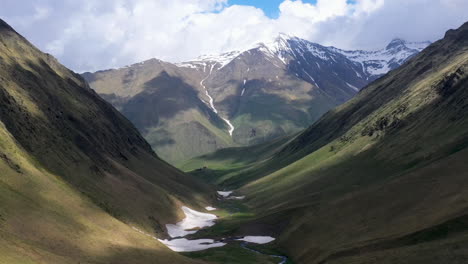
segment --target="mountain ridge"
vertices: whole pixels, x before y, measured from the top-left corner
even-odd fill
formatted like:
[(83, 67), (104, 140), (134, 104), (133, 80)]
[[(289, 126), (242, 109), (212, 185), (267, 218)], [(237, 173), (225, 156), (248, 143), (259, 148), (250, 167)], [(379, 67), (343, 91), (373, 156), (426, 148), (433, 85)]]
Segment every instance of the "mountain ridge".
[[(372, 54), (381, 53), (386, 50), (395, 50), (404, 48), (419, 52), (429, 45), (431, 41), (417, 42), (410, 42), (400, 38), (393, 38), (384, 49), (368, 51), (362, 50), (346, 50), (334, 47), (335, 46), (324, 46), (317, 43), (313, 42), (283, 33), (279, 33), (279, 35), (269, 42), (259, 42), (252, 46), (252, 47), (237, 51), (226, 52), (219, 54), (212, 54), (202, 55), (194, 59), (181, 62), (175, 64), (181, 67), (189, 67), (194, 66), (191, 62), (197, 63), (205, 61), (206, 62), (216, 62), (220, 65), (219, 69), (225, 66), (244, 52), (250, 51), (254, 49), (265, 48), (278, 54), (290, 52), (292, 48), (290, 47), (289, 42), (293, 42), (306, 43), (307, 45), (319, 47), (339, 52), (346, 56), (348, 54)], [(416, 53), (414, 51), (410, 56), (406, 56), (405, 60)], [(355, 60), (351, 59), (352, 61), (361, 62), (361, 60)], [(318, 52), (316, 55), (321, 56)], [(352, 58), (352, 55), (348, 57)]]
[[(177, 63), (171, 63), (153, 59), (121, 68), (82, 74), (93, 89), (110, 102), (128, 118), (134, 122), (162, 158), (176, 164), (181, 161), (226, 147), (249, 145), (297, 132), (311, 124), (329, 109), (345, 102), (354, 96), (358, 90), (384, 73), (398, 66), (421, 49), (411, 49), (402, 41), (390, 48), (372, 52), (358, 51), (347, 51), (325, 46), (282, 34), (270, 43), (260, 43), (249, 49), (225, 53), (218, 55), (204, 55), (192, 61)], [(157, 109), (161, 108), (152, 104), (142, 103), (139, 110), (134, 98), (140, 98), (146, 89), (154, 91), (150, 96), (166, 97), (168, 91), (158, 90), (158, 86), (165, 87), (162, 82), (154, 82), (163, 72), (185, 83), (197, 94), (198, 98), (184, 96), (161, 102), (169, 109), (173, 109), (172, 117), (158, 118)], [(194, 107), (189, 109), (179, 106), (178, 100), (185, 101), (195, 100)], [(144, 115), (148, 121), (146, 125), (139, 122)], [(206, 108), (199, 103), (201, 102), (211, 109), (211, 114), (206, 112)], [(197, 148), (191, 147), (192, 142)], [(130, 111), (128, 104), (132, 105)]]
[(156, 258), (172, 263), (197, 263), (175, 253), (157, 241), (134, 231), (136, 227), (162, 238), (167, 235), (163, 224), (176, 222), (184, 214), (179, 208), (182, 203), (195, 208), (202, 208), (210, 200), (209, 196), (212, 191), (208, 186), (185, 174), (160, 159), (134, 126), (127, 119), (89, 87), (82, 77), (66, 68), (50, 55), (44, 54), (0, 19), (0, 145), (0, 248), (1, 262), (12, 263), (75, 263), (79, 261), (89, 263), (148, 263)]

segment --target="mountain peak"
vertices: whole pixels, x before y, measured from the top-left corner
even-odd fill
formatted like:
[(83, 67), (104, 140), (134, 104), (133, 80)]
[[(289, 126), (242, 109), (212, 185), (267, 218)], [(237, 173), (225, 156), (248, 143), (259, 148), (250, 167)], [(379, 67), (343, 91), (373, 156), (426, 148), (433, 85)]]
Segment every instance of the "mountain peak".
[(409, 42), (403, 39), (399, 38), (395, 38), (386, 46), (385, 50), (389, 50), (402, 49), (407, 50), (405, 49), (416, 50), (421, 51), (422, 50), (431, 44), (431, 42), (429, 41), (415, 42)]
[(284, 33), (280, 33), (275, 37), (267, 42), (262, 42), (257, 44), (257, 47), (264, 48), (269, 52), (277, 53), (281, 51), (290, 51), (291, 49), (289, 41), (293, 39), (297, 39), (297, 38), (288, 34)]
[(387, 51), (388, 49), (392, 49), (396, 47), (403, 46), (407, 43), (406, 41), (400, 38), (394, 38), (386, 47)]
[(294, 38), (294, 37), (286, 33), (280, 32), (275, 39), (276, 40), (286, 40), (286, 41)]

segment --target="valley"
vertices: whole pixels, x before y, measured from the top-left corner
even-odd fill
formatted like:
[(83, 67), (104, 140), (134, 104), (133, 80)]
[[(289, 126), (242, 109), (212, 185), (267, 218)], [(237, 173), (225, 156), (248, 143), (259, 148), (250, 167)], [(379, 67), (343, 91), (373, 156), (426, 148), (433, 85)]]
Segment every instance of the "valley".
[[(468, 22), (448, 31), (437, 41), (413, 42), (396, 38), (383, 48), (371, 50), (348, 50), (323, 45), (282, 33), (271, 39), (231, 51), (180, 62), (151, 59), (124, 67), (78, 74), (64, 66), (51, 54), (43, 52), (6, 22), (0, 19), (0, 264), (109, 264), (136, 264), (159, 263), (184, 264), (401, 264), (468, 264)], [(241, 8), (238, 4), (231, 9), (222, 5), (207, 14), (213, 16)], [(122, 16), (143, 11), (123, 5), (117, 8)], [(109, 51), (121, 32), (108, 29)], [(244, 31), (225, 31), (230, 39)], [(161, 38), (173, 44), (164, 34), (155, 36), (148, 34), (148, 38)], [(301, 1), (284, 1), (282, 8), (289, 4), (305, 4)], [(207, 15), (200, 9), (195, 9), (196, 17)], [(191, 20), (191, 26), (207, 22)], [(319, 2), (308, 7), (322, 8)], [(344, 5), (358, 5), (353, 2), (343, 1)], [(199, 4), (184, 5), (188, 10)], [(69, 34), (82, 27), (68, 29)]]
[[(209, 261), (215, 261), (225, 263), (279, 263), (283, 264), (290, 263), (285, 255), (277, 255), (277, 251), (272, 251), (271, 242), (275, 240), (274, 237), (261, 235), (234, 235), (224, 231), (221, 231), (225, 225), (230, 226), (235, 219), (244, 218), (244, 221), (254, 215), (241, 203), (245, 196), (235, 196), (232, 191), (218, 191), (217, 208), (209, 206), (205, 208), (210, 213), (204, 213), (185, 208), (186, 218), (175, 225), (169, 224), (167, 226), (168, 232), (171, 239), (159, 240), (176, 252), (188, 252), (184, 255)], [(224, 256), (225, 251), (235, 256)]]
[(190, 160), (180, 167), (197, 177), (224, 188), (235, 189), (247, 196), (245, 203), (256, 215), (248, 223), (258, 228), (268, 226), (283, 227), (277, 243), (295, 263), (461, 263), (467, 259), (468, 225), (466, 218), (466, 163), (467, 103), (468, 23), (456, 30), (449, 30), (443, 39), (436, 42), (402, 66), (361, 90), (355, 98), (331, 111), (302, 133), (255, 146), (225, 149)]

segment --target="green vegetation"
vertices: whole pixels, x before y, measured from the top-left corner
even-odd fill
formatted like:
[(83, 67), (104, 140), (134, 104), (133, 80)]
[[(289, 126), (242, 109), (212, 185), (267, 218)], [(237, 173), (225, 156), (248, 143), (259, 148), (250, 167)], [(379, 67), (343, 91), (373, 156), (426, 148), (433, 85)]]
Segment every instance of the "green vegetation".
[(235, 244), (230, 244), (220, 248), (214, 248), (198, 252), (184, 253), (185, 256), (196, 259), (199, 259), (215, 263), (232, 264), (236, 264), (240, 263), (245, 264), (276, 264), (279, 262), (279, 258), (272, 257), (250, 251), (241, 247), (239, 242)]
[(0, 263), (150, 263), (157, 259), (165, 263), (202, 263), (175, 253), (157, 241), (135, 231), (133, 226), (161, 237), (164, 233), (164, 224), (177, 221), (183, 215), (178, 209), (182, 203), (198, 209), (211, 202), (210, 188), (171, 166), (157, 157), (149, 145), (130, 122), (89, 88), (81, 77), (67, 69), (50, 56), (39, 51), (4, 22), (0, 20), (0, 234)]
[[(217, 151), (216, 152), (195, 158), (176, 165), (179, 168), (207, 182), (221, 186), (225, 186), (231, 188), (235, 188), (240, 186), (239, 184), (244, 183), (249, 181), (249, 177), (242, 181), (238, 181), (242, 177), (238, 177), (243, 171), (247, 171), (252, 167), (265, 162), (270, 159), (273, 154), (278, 151), (294, 138), (294, 135), (286, 137), (282, 137), (272, 141), (258, 145), (247, 147), (228, 148)], [(237, 184), (238, 185), (231, 183), (231, 176)]]
[[(298, 132), (310, 125), (330, 109), (352, 98), (356, 91), (347, 86), (345, 80), (355, 83), (367, 83), (369, 79), (353, 77), (348, 72), (355, 72), (354, 66), (343, 56), (339, 56), (343, 61), (333, 60), (333, 63), (323, 63), (323, 68), (319, 64), (313, 56), (304, 61), (309, 66), (300, 66), (292, 56), (288, 66), (282, 63), (280, 67), (261, 51), (252, 52), (244, 52), (222, 68), (217, 61), (195, 62), (188, 67), (180, 66), (154, 59), (123, 68), (82, 74), (89, 82), (91, 87), (123, 113), (142, 133), (161, 158), (173, 164), (180, 164), (189, 159), (229, 147), (247, 146), (261, 143)], [(311, 83), (311, 76), (303, 76), (306, 71), (303, 67), (309, 67), (308, 71), (318, 73), (317, 80), (320, 85)], [(228, 118), (235, 128), (231, 137), (226, 124), (221, 118)], [(217, 114), (209, 103), (207, 90), (214, 102)], [(294, 67), (301, 67), (300, 73), (295, 72)]]
[[(259, 221), (280, 227), (282, 223), (288, 223), (275, 246), (284, 251), (297, 263), (463, 263), (467, 258), (468, 233), (465, 220), (460, 221), (460, 216), (466, 215), (468, 184), (466, 180), (468, 148), (468, 23), (459, 29), (449, 31), (444, 39), (435, 43), (405, 64), (363, 89), (354, 99), (329, 112), (302, 133), (284, 142), (274, 142), (256, 147), (227, 149), (190, 160), (180, 167), (188, 172), (202, 165), (208, 168), (190, 172), (200, 178), (230, 188), (238, 188), (246, 197), (247, 207), (256, 216), (241, 225), (249, 226)], [(231, 226), (225, 230), (236, 230)], [(250, 153), (257, 149), (259, 153)]]

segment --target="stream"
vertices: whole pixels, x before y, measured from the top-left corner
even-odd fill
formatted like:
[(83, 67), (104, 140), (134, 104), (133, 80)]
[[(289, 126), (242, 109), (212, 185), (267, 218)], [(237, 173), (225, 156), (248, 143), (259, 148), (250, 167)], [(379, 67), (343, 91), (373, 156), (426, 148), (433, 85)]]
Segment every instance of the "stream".
[(281, 262), (278, 263), (280, 264), (286, 264), (288, 260), (289, 259), (285, 256), (277, 255), (272, 255), (264, 253), (261, 252), (254, 249), (250, 248), (247, 246), (248, 244), (247, 242), (243, 242), (242, 244), (241, 242), (241, 247), (247, 250), (254, 252), (258, 254), (260, 254), (268, 256), (277, 258), (281, 258)]

